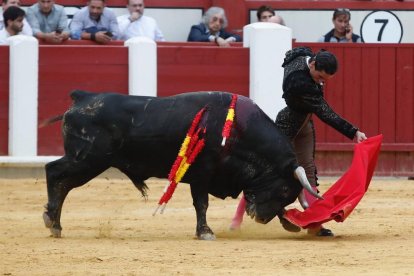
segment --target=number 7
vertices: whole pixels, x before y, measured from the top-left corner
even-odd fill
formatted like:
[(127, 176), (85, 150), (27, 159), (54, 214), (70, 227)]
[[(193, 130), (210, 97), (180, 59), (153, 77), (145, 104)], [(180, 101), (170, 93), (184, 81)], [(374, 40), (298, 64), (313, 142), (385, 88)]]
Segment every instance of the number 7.
[(389, 20), (387, 19), (375, 19), (375, 23), (381, 23), (383, 24), (379, 32), (378, 36), (377, 41), (381, 41), (382, 38), (382, 34), (385, 27), (388, 23)]

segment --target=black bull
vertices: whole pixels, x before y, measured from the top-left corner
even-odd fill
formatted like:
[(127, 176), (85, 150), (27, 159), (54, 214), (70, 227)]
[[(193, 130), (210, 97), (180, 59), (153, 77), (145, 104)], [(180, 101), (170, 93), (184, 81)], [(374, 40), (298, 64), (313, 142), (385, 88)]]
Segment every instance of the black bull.
[(265, 113), (247, 97), (239, 96), (236, 105), (234, 125), (225, 146), (221, 146), (222, 138), (221, 134), (232, 95), (228, 93), (216, 92), (188, 93), (165, 98), (130, 96), (109, 93), (101, 94), (76, 91), (70, 93), (74, 103), (64, 114), (62, 127), (65, 155), (60, 159), (46, 164), (48, 203), (43, 217), (46, 225), (55, 237), (61, 237), (61, 226), (60, 219), (63, 202), (71, 189), (81, 186), (110, 167), (115, 167), (129, 177), (145, 197), (147, 188), (144, 181), (150, 177), (166, 178), (195, 115), (202, 107), (207, 107), (207, 112), (203, 119), (206, 127), (205, 146), (185, 175), (181, 182), (189, 183), (197, 218), (196, 235), (201, 239), (214, 239), (214, 234), (207, 224), (206, 215), (208, 204), (208, 194), (224, 199), (229, 196), (236, 198), (243, 190), (247, 202), (246, 211), (260, 223), (267, 223), (277, 215), (282, 218), (285, 206), (295, 201), (302, 189), (301, 183), (292, 176), (298, 165), (290, 143)]

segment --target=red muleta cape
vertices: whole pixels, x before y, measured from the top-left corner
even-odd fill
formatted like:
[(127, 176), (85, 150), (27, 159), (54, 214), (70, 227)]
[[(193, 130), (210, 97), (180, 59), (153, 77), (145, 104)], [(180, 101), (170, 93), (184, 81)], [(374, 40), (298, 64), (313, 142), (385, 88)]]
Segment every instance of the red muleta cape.
[(377, 161), (383, 136), (377, 135), (355, 145), (354, 150), (354, 154), (351, 166), (345, 174), (323, 194), (324, 200), (317, 200), (307, 209), (302, 212), (296, 209), (291, 209), (286, 212), (285, 218), (294, 224), (306, 229), (318, 226), (333, 219), (338, 222), (343, 222), (350, 214), (362, 198), (367, 190), (371, 180)]

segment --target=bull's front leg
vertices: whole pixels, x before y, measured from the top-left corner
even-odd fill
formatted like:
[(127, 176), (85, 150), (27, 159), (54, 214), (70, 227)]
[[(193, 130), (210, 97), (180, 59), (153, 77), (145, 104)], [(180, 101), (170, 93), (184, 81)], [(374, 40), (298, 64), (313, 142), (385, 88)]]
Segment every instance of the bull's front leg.
[(215, 236), (213, 232), (207, 224), (206, 217), (208, 206), (208, 193), (206, 189), (200, 187), (204, 186), (207, 187), (207, 185), (203, 185), (197, 184), (199, 185), (190, 185), (191, 189), (191, 192), (193, 200), (193, 206), (195, 207), (197, 220), (196, 233), (197, 238), (201, 240), (215, 240)]

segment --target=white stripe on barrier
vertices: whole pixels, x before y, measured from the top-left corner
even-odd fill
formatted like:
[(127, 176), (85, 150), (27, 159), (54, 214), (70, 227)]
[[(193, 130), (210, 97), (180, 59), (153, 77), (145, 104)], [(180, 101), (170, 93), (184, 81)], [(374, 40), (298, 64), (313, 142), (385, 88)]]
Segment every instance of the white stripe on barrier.
[(28, 156), (24, 157), (4, 156), (0, 156), (0, 167), (15, 167), (19, 166), (23, 167), (30, 166), (34, 166), (38, 165), (39, 166), (49, 162), (54, 161), (62, 157), (60, 156)]
[(292, 29), (273, 23), (254, 23), (245, 26), (243, 30), (244, 36), (244, 47), (250, 47), (250, 81), (249, 94), (251, 99), (273, 120), (275, 119), (277, 114), (285, 105), (282, 95), (283, 94), (282, 87), (284, 70), (281, 66), (286, 52), (292, 48)]
[(9, 119), (9, 156), (37, 156), (37, 139), (38, 97), (38, 41), (34, 37), (21, 35), (9, 37), (8, 39), (10, 46), (10, 60)]
[(145, 37), (135, 37), (126, 41), (124, 45), (128, 47), (129, 53), (128, 61), (129, 65), (129, 95), (152, 96), (157, 96), (157, 47), (154, 41)]

